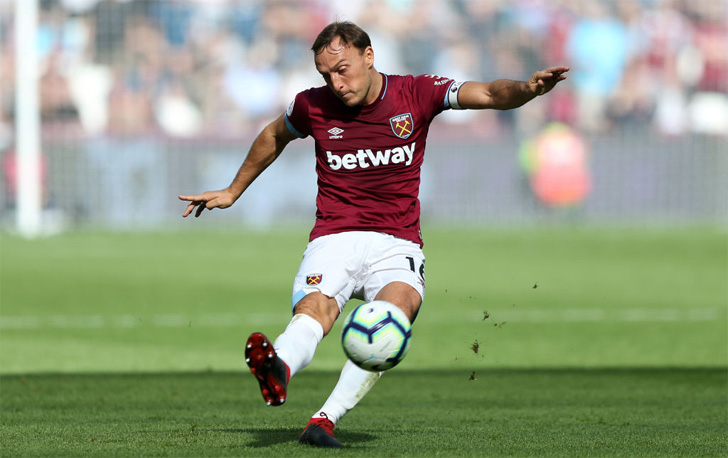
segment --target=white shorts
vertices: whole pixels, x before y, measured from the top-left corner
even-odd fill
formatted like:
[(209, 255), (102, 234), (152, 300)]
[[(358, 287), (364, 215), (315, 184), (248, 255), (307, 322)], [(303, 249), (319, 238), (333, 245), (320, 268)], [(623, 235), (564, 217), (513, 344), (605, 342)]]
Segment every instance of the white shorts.
[(393, 281), (403, 282), (413, 287), (424, 300), (425, 284), (424, 266), (425, 258), (419, 244), (383, 233), (364, 231), (353, 231), (318, 237), (308, 244), (293, 285), (292, 308), (307, 294), (314, 292), (320, 292), (327, 296), (335, 298), (341, 312), (352, 297), (368, 302), (372, 301), (382, 288)]

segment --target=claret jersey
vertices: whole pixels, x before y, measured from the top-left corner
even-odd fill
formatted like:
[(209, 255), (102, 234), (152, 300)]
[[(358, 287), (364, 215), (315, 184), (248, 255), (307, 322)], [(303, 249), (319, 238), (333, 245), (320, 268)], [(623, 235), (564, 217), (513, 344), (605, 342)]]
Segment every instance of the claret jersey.
[(383, 75), (382, 91), (375, 102), (367, 106), (348, 107), (339, 100), (327, 86), (309, 89), (298, 94), (287, 111), (285, 119), (289, 130), (298, 137), (312, 136), (315, 141), (316, 163), (318, 186), (316, 221), (310, 236), (310, 241), (320, 236), (348, 231), (378, 231), (415, 242), (421, 246), (419, 189), (420, 183), (420, 169), (423, 161), (429, 127), (434, 117), (445, 109), (458, 108), (457, 97), (461, 84), (450, 79), (432, 75), (414, 76)]

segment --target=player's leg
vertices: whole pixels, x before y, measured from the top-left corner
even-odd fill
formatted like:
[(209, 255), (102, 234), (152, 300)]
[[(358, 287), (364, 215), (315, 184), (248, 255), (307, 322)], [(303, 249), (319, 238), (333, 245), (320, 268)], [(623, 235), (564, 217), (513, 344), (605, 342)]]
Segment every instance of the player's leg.
[(376, 295), (374, 300), (380, 300), (392, 303), (403, 310), (411, 322), (414, 322), (422, 302), (422, 298), (419, 292), (409, 284), (399, 281), (393, 281), (381, 289)]
[[(364, 299), (368, 302), (372, 300), (384, 300), (399, 306), (413, 322), (424, 297), (424, 267), (424, 256), (418, 246), (409, 242), (382, 235), (383, 240), (378, 242), (368, 270), (369, 273), (362, 281)], [(340, 419), (360, 402), (384, 373), (366, 371), (347, 360), (343, 368), (336, 386), (320, 410), (313, 415), (300, 437), (299, 442), (325, 447), (338, 447), (342, 446), (333, 436), (333, 429)]]
[(307, 366), (313, 358), (315, 350), (323, 338), (328, 334), (340, 312), (337, 300), (318, 292), (314, 292), (307, 295), (297, 303), (294, 309), (294, 315), (284, 332), (276, 339), (274, 347), (278, 355), (287, 365), (292, 376)]
[[(347, 360), (338, 380), (337, 384), (329, 397), (319, 411), (313, 415), (310, 423), (317, 424), (325, 424), (331, 421), (332, 427), (348, 412), (370, 391), (383, 372), (372, 372), (359, 368), (352, 362)], [(375, 300), (388, 301), (403, 309), (411, 322), (416, 315), (421, 303), (420, 293), (407, 283), (394, 281), (383, 287), (375, 297)]]
[(318, 345), (331, 328), (340, 311), (336, 300), (317, 292), (308, 295), (299, 301), (294, 310), (294, 315), (283, 333), (279, 335), (273, 345), (263, 333), (252, 333), (246, 344), (246, 363), (259, 382), (262, 394), (267, 404), (275, 406), (283, 404), (287, 396), (287, 385), (293, 375), (310, 364)]
[[(339, 420), (358, 404), (366, 395), (380, 378), (383, 372), (372, 372), (360, 368), (347, 359), (334, 389), (320, 410), (312, 417), (299, 438), (299, 442), (320, 447), (343, 447), (340, 442), (334, 438), (334, 429)], [(419, 292), (406, 283), (395, 281), (384, 286), (376, 296), (374, 300), (384, 300), (401, 307), (412, 321), (415, 317), (421, 303), (421, 297)]]
[(353, 363), (347, 360), (342, 370), (338, 381), (334, 389), (320, 410), (312, 416), (299, 438), (300, 443), (323, 447), (343, 447), (341, 443), (334, 438), (334, 428), (338, 421), (361, 400), (381, 377), (382, 372), (371, 372), (360, 368)]
[[(308, 245), (294, 283), (292, 303), (294, 315), (285, 330), (273, 343), (262, 333), (252, 333), (246, 345), (246, 362), (259, 382), (262, 395), (267, 404), (275, 406), (283, 404), (287, 396), (287, 385), (291, 377), (310, 363), (317, 347), (322, 339), (331, 329), (343, 306), (349, 298), (353, 287), (346, 273), (352, 269), (352, 264), (357, 260), (350, 256), (342, 256), (342, 243), (345, 247), (348, 242), (337, 237), (323, 237), (312, 242)], [(334, 254), (347, 262), (342, 265)]]

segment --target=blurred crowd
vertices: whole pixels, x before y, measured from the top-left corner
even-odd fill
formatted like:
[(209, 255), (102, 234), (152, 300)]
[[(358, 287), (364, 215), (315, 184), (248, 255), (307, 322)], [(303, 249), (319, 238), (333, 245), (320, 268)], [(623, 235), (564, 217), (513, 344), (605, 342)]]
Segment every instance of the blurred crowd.
[[(496, 135), (515, 130), (533, 130), (549, 122), (565, 123), (587, 134), (605, 134), (620, 129), (645, 129), (659, 136), (728, 135), (728, 0), (104, 0), (40, 0), (37, 48), (41, 59), (41, 114), (44, 127), (61, 125), (85, 135), (105, 134), (127, 136), (158, 134), (175, 138), (250, 135), (285, 109), (298, 91), (324, 83), (314, 68), (310, 47), (317, 33), (333, 19), (352, 20), (368, 31), (373, 41), (376, 68), (384, 73), (439, 74), (460, 80), (527, 79), (534, 70), (562, 64), (571, 66), (570, 79), (542, 102), (511, 112), (451, 113), (441, 119), (477, 134)], [(0, 125), (11, 126), (14, 111), (15, 47), (14, 0), (0, 0)]]

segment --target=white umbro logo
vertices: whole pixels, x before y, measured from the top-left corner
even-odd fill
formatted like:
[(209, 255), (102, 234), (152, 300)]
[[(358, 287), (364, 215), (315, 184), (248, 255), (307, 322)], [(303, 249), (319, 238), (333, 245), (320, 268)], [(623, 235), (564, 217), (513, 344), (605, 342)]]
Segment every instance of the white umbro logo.
[(334, 128), (328, 130), (327, 132), (331, 134), (329, 138), (332, 139), (339, 139), (344, 137), (341, 135), (344, 131), (344, 130), (338, 127), (334, 127)]

